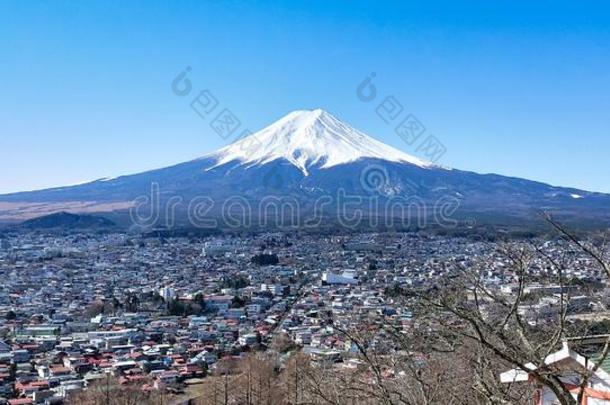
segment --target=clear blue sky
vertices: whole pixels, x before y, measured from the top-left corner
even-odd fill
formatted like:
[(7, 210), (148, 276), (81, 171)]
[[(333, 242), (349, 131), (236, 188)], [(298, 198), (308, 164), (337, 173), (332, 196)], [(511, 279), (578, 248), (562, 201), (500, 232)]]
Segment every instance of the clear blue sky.
[(374, 112), (374, 106), (356, 99), (355, 88), (371, 72), (376, 72), (375, 83), (381, 95), (393, 95), (447, 146), (440, 164), (485, 173), (492, 172), (610, 193), (610, 7), (607, 2), (571, 1), (421, 1), (156, 1), (4, 1), (0, 2), (0, 193), (70, 184), (162, 167), (194, 158), (226, 144), (189, 106), (188, 98), (179, 98), (170, 91), (171, 80), (186, 66), (192, 66), (190, 77), (195, 90), (211, 89), (223, 106), (232, 110), (249, 129), (257, 130), (292, 110), (321, 107), (371, 135), (406, 152), (416, 154)]

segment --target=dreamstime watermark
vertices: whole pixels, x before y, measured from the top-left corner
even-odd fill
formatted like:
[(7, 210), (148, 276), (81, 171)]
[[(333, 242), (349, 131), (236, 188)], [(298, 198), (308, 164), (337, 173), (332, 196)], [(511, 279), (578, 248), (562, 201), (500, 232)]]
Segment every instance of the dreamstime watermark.
[[(443, 144), (437, 137), (431, 134), (424, 137), (426, 132), (426, 128), (414, 114), (410, 113), (403, 114), (405, 111), (403, 104), (392, 95), (387, 95), (378, 103), (374, 109), (377, 116), (387, 125), (393, 126), (395, 132), (408, 146), (415, 147), (415, 153), (420, 154), (428, 160), (434, 163), (438, 162), (447, 151), (446, 147)], [(364, 103), (370, 103), (378, 99), (378, 90), (373, 81), (377, 74), (373, 72), (362, 80), (356, 88), (356, 95), (358, 99)]]
[[(427, 201), (415, 195), (398, 195), (384, 194), (389, 182), (387, 171), (382, 166), (372, 165), (364, 168), (361, 173), (359, 185), (362, 191), (339, 188), (332, 193), (319, 195), (314, 199), (300, 199), (294, 196), (284, 196), (268, 195), (256, 200), (250, 200), (238, 195), (216, 200), (209, 196), (196, 196), (187, 201), (180, 197), (175, 196), (163, 199), (159, 183), (152, 183), (149, 194), (141, 196), (134, 200), (130, 213), (132, 224), (140, 228), (159, 228), (170, 229), (178, 227), (205, 229), (247, 229), (264, 228), (295, 229), (314, 229), (328, 226), (332, 224), (349, 229), (385, 228), (394, 229), (425, 228), (429, 227), (456, 228), (461, 222), (454, 216), (461, 204), (457, 198), (445, 195), (433, 201)], [(182, 218), (182, 223), (178, 224), (178, 218)]]
[[(150, 193), (134, 200), (130, 215), (134, 226), (172, 228), (177, 227), (179, 218), (187, 218), (181, 225), (197, 228), (245, 228), (275, 226), (281, 228), (315, 228), (326, 225), (329, 219), (334, 219), (338, 225), (352, 229), (363, 227), (425, 227), (434, 225), (445, 228), (458, 226), (458, 221), (453, 217), (461, 202), (453, 196), (445, 195), (433, 200), (425, 200), (418, 195), (423, 185), (401, 175), (392, 182), (387, 168), (376, 163), (365, 167), (360, 174), (358, 191), (340, 188), (331, 193), (317, 196), (314, 201), (303, 197), (267, 195), (261, 199), (249, 200), (237, 195), (218, 201), (209, 196), (201, 195), (186, 201), (180, 196), (163, 197), (158, 183), (152, 183)], [(171, 91), (176, 97), (189, 99), (190, 108), (202, 119), (208, 121), (211, 130), (224, 140), (232, 140), (236, 148), (246, 156), (255, 152), (263, 145), (256, 135), (242, 127), (242, 122), (229, 108), (225, 107), (210, 89), (195, 90), (190, 75), (192, 71), (190, 65), (180, 72), (171, 82)], [(408, 145), (415, 145), (427, 130), (413, 114), (403, 114), (405, 108), (392, 96), (387, 96), (375, 107), (375, 113), (387, 124), (396, 125), (395, 131)], [(281, 171), (276, 170), (276, 165), (268, 165), (260, 182), (267, 192), (280, 194), (285, 184)], [(430, 135), (419, 144), (417, 151), (424, 153), (429, 160), (436, 161), (447, 151), (436, 138)], [(361, 82), (357, 89), (358, 98), (367, 104), (377, 99), (377, 87), (371, 82), (376, 74), (372, 74)]]

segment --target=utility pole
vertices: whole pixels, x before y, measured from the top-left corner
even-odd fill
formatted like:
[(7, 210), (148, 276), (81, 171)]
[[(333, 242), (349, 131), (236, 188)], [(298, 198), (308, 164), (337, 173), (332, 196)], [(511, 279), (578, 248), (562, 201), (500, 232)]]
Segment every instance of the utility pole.
[(296, 356), (294, 360), (295, 360), (294, 367), (295, 365), (295, 374), (294, 372), (295, 378), (295, 382), (294, 380), (295, 386), (295, 405), (298, 405), (299, 398), (298, 397), (299, 393), (298, 392), (299, 386), (298, 388), (299, 374), (299, 368), (298, 359)]
[(109, 373), (106, 373), (106, 405), (110, 405), (109, 390), (109, 377), (110, 377)]
[(228, 405), (229, 402), (228, 397), (228, 370), (225, 370), (224, 387), (224, 405)]

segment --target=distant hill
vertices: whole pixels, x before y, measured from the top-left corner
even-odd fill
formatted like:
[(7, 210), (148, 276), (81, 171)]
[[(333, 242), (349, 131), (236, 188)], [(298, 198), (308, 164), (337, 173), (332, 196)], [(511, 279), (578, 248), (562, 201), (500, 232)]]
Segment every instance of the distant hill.
[(100, 216), (76, 214), (65, 212), (60, 212), (27, 220), (17, 225), (17, 228), (32, 230), (41, 229), (84, 230), (116, 228), (116, 224), (112, 221)]

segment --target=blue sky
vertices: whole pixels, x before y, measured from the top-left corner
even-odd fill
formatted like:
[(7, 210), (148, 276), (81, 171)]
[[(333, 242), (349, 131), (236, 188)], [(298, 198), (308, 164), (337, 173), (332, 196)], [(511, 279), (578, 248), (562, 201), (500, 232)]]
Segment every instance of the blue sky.
[(405, 107), (405, 113), (412, 113), (448, 148), (440, 164), (485, 173), (492, 172), (610, 193), (610, 68), (610, 7), (603, 2), (525, 1), (438, 2), (316, 1), (139, 1), (70, 2), (4, 1), (0, 3), (0, 172), (0, 193), (76, 183), (152, 169), (192, 159), (228, 143), (209, 128), (209, 119), (201, 119), (189, 106), (189, 97), (178, 97), (171, 92), (171, 80), (188, 65), (194, 92), (209, 88), (222, 107), (230, 109), (248, 129), (257, 130), (295, 109), (323, 108), (365, 132), (414, 156), (417, 148), (406, 144), (375, 113), (375, 101), (367, 104), (356, 98), (356, 86), (373, 71), (380, 97), (392, 95)]

